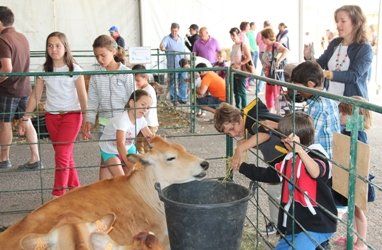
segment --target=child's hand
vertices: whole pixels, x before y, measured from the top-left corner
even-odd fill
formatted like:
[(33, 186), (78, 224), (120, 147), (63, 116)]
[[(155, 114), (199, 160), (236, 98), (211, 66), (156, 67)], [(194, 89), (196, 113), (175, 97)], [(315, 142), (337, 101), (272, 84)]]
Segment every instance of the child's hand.
[(303, 150), (302, 146), (298, 143), (300, 143), (300, 138), (296, 135), (290, 134), (289, 136), (284, 139), (283, 138), (284, 143), (290, 144), (289, 145), (292, 149), (293, 147), (293, 143), (295, 146), (295, 152), (298, 153), (302, 152)]
[(81, 130), (83, 139), (86, 140), (91, 139), (92, 137), (91, 133), (90, 133), (92, 126), (93, 125), (89, 122), (84, 122), (86, 123), (83, 123)]
[(238, 171), (242, 162), (243, 153), (240, 147), (241, 142), (239, 140), (238, 145), (235, 150), (233, 157), (232, 155), (231, 166), (232, 170), (237, 171)]

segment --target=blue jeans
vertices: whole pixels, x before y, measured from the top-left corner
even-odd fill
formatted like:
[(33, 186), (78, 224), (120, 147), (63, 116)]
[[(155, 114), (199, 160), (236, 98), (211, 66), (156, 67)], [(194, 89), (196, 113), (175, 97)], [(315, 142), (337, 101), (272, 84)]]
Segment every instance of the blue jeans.
[[(332, 237), (333, 233), (322, 233), (307, 231), (306, 233), (304, 232), (298, 233), (294, 235), (294, 249), (313, 250), (322, 243), (328, 240)], [(292, 244), (292, 235), (286, 235), (285, 238), (281, 238), (275, 248), (275, 250), (288, 250), (293, 248), (289, 244), (293, 245)], [(313, 242), (311, 238), (315, 239), (314, 240)]]
[(257, 68), (257, 63), (259, 56), (259, 52), (257, 51), (253, 52), (251, 52), (252, 60), (254, 64), (255, 68)]
[[(176, 80), (175, 77), (175, 73), (170, 73), (169, 75), (171, 74), (170, 78), (170, 82), (169, 89), (171, 102), (172, 101), (178, 100), (186, 102), (188, 99), (188, 85), (186, 82), (182, 81), (179, 80), (179, 76)], [(179, 87), (175, 88), (175, 84), (179, 85), (177, 86)]]

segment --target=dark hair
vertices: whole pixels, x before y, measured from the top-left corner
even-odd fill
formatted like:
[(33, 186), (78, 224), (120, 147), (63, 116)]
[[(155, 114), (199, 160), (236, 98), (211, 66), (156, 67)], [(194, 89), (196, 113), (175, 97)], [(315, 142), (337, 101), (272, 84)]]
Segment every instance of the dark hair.
[[(132, 69), (133, 70), (146, 70), (146, 67), (142, 64), (137, 64), (133, 66)], [(140, 75), (144, 77), (148, 76), (147, 75), (146, 73), (136, 73), (133, 75)]]
[(353, 41), (357, 43), (364, 43), (367, 41), (366, 22), (366, 18), (362, 11), (362, 10), (359, 6), (355, 5), (344, 5), (336, 10), (334, 14), (335, 21), (337, 22), (337, 16), (338, 12), (342, 11), (346, 12), (349, 16), (351, 20), (353, 27)]
[(123, 64), (125, 64), (125, 50), (117, 44), (115, 40), (111, 37), (107, 35), (100, 35), (94, 40), (93, 45), (92, 44), (93, 49), (98, 48), (105, 48), (109, 50), (110, 51), (116, 50), (116, 54), (114, 55), (114, 59), (116, 62), (120, 62)]
[(236, 27), (232, 28), (231, 28), (229, 32), (231, 34), (229, 35), (234, 35), (236, 33), (238, 36), (240, 34), (240, 30)]
[(140, 89), (136, 90), (130, 95), (130, 96), (128, 101), (125, 106), (125, 110), (127, 108), (132, 108), (129, 103), (132, 99), (135, 102), (139, 100), (144, 96), (146, 96), (151, 97), (147, 91)]
[(246, 28), (249, 24), (249, 22), (244, 21), (240, 23), (240, 27), (239, 25), (241, 31), (245, 30)]
[(323, 71), (319, 64), (315, 62), (311, 61), (306, 61), (296, 66), (292, 71), (291, 78), (291, 82), (300, 83), (306, 86), (307, 86), (308, 81), (312, 81), (317, 85), (314, 87), (322, 87), (324, 78)]
[(199, 26), (196, 24), (191, 24), (189, 28), (190, 29), (192, 29), (198, 31), (199, 30)]
[(64, 33), (56, 31), (48, 35), (47, 39), (46, 40), (46, 45), (45, 58), (46, 60), (43, 66), (45, 72), (53, 72), (53, 61), (51, 57), (49, 56), (48, 51), (48, 40), (52, 37), (57, 37), (63, 45), (65, 49), (64, 60), (65, 63), (68, 67), (70, 72), (74, 70), (74, 65), (75, 61), (71, 53), (70, 47), (67, 39)]
[[(309, 146), (314, 143), (314, 136), (315, 134), (313, 121), (311, 117), (307, 114), (303, 112), (296, 112), (294, 113), (290, 113), (285, 116), (281, 118), (278, 124), (278, 128), (279, 132), (286, 136), (288, 136), (294, 132), (300, 139), (300, 143), (305, 146)], [(293, 131), (293, 123), (295, 123), (294, 128), (295, 126), (295, 131)]]
[[(207, 68), (207, 65), (204, 63), (200, 63), (196, 65), (195, 68)], [(197, 73), (202, 74), (202, 72), (200, 71)]]
[(250, 22), (250, 26), (251, 28), (254, 24), (255, 26), (255, 22)]
[(188, 59), (184, 58), (180, 59), (179, 62), (180, 67), (184, 68), (183, 67), (187, 64), (190, 64), (190, 61)]
[(2, 23), (4, 27), (11, 26), (13, 25), (14, 21), (14, 15), (12, 11), (12, 10), (5, 6), (0, 6), (0, 20)]
[(264, 28), (269, 27), (271, 26), (270, 21), (266, 20), (265, 20), (263, 24), (263, 26)]
[(279, 24), (279, 26), (286, 28), (287, 28), (286, 24), (282, 22), (282, 23)]
[(195, 66), (197, 68), (207, 68), (207, 65), (204, 63), (200, 63)]

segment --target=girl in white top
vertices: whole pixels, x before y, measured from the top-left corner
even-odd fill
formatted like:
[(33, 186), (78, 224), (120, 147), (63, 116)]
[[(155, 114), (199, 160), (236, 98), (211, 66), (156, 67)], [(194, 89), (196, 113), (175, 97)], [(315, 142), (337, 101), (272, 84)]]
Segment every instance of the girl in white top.
[[(73, 155), (74, 143), (81, 127), (83, 121), (83, 116), (87, 107), (87, 100), (84, 79), (82, 75), (65, 75), (61, 76), (47, 76), (37, 77), (35, 86), (27, 104), (26, 113), (22, 120), (30, 119), (30, 115), (35, 109), (42, 95), (45, 84), (47, 97), (46, 106), (46, 112), (45, 116), (47, 129), (55, 152), (55, 178), (53, 191), (52, 193), (54, 197), (60, 196), (65, 193), (67, 188), (71, 189), (80, 186), (78, 175), (75, 166)], [(47, 37), (46, 46), (46, 61), (43, 66), (43, 71), (48, 72), (70, 72), (83, 71), (75, 62), (70, 50), (66, 36), (60, 32), (53, 32)], [(25, 129), (23, 121), (18, 129), (22, 134)]]
[[(148, 75), (144, 73), (137, 73), (139, 74), (135, 74), (135, 76), (136, 88), (145, 90), (150, 96), (152, 100), (152, 103), (148, 112), (146, 113), (145, 118), (147, 122), (147, 124), (149, 128), (154, 135), (157, 131), (159, 126), (157, 111), (157, 98), (155, 89), (149, 84)], [(149, 147), (145, 139), (143, 138), (141, 132), (138, 136), (137, 143), (137, 150), (141, 153), (143, 153), (147, 151)], [(145, 66), (140, 64), (137, 64), (131, 69), (136, 70), (146, 70)]]
[(110, 175), (113, 177), (123, 175), (129, 175), (132, 171), (133, 164), (127, 159), (127, 154), (136, 154), (136, 149), (133, 141), (140, 131), (149, 141), (153, 136), (144, 117), (152, 104), (152, 100), (149, 94), (143, 90), (137, 90), (132, 93), (127, 104), (126, 103), (127, 110), (111, 119), (108, 125), (105, 126), (104, 130), (99, 142), (101, 157), (106, 166), (101, 166), (104, 170), (100, 172), (100, 179), (107, 179)]

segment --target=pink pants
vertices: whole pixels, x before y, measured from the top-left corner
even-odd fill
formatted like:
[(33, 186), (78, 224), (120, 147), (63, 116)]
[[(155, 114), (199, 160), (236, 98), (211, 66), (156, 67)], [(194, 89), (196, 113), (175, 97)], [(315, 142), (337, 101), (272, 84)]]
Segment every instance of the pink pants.
[(266, 105), (268, 109), (276, 108), (275, 107), (275, 100), (279, 97), (280, 93), (280, 86), (272, 85), (268, 83), (266, 83), (265, 97), (266, 101)]
[(69, 189), (80, 186), (79, 180), (73, 157), (74, 143), (79, 132), (82, 122), (82, 114), (78, 112), (79, 113), (51, 114), (46, 112), (46, 124), (49, 135), (52, 142), (55, 153), (55, 179), (52, 194), (56, 196), (62, 196), (68, 187)]

